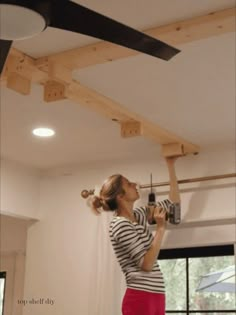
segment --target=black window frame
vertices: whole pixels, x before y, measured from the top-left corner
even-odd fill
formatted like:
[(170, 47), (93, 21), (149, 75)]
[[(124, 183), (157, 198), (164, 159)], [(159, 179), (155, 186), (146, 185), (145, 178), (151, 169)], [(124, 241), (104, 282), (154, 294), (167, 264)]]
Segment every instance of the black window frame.
[(2, 310), (2, 314), (0, 314), (0, 315), (4, 315), (4, 309), (5, 301), (6, 285), (7, 272), (5, 271), (0, 271), (0, 279), (4, 279), (4, 284), (3, 299)]
[(186, 310), (166, 310), (166, 314), (176, 313), (174, 314), (187, 314), (185, 315), (200, 313), (206, 314), (204, 313), (236, 314), (236, 308), (233, 310), (190, 310), (189, 307), (189, 258), (215, 257), (220, 256), (235, 256), (234, 249), (234, 244), (225, 244), (227, 245), (205, 246), (193, 247), (177, 248), (165, 249), (161, 249), (157, 260), (170, 259), (186, 259)]

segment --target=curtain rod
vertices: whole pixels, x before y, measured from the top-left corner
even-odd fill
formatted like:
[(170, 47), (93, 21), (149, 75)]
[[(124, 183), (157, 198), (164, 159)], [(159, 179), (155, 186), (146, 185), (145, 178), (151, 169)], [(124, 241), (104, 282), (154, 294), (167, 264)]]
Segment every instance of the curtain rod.
[[(215, 180), (221, 179), (230, 178), (236, 177), (236, 173), (229, 173), (231, 174), (226, 174), (211, 176), (200, 177), (196, 178), (192, 178), (188, 179), (178, 180), (178, 184), (190, 183), (206, 181)], [(93, 195), (95, 190), (93, 189), (89, 190), (84, 190), (81, 192), (81, 196), (86, 199), (89, 195)], [(170, 182), (162, 182), (158, 183), (154, 183), (153, 182), (152, 187), (156, 187), (166, 186), (170, 185)], [(149, 188), (152, 186), (150, 184), (146, 184), (144, 185), (139, 185), (140, 189), (144, 189)]]
[[(188, 179), (178, 180), (178, 184), (190, 183), (206, 181), (221, 179), (236, 177), (236, 173), (229, 173), (231, 174), (226, 174), (211, 176), (200, 177), (196, 178), (192, 178)], [(153, 182), (152, 187), (157, 187), (166, 186), (170, 185), (170, 182), (162, 182), (158, 183), (154, 183)], [(145, 188), (149, 188), (152, 186), (149, 184), (145, 184), (147, 185), (140, 185), (140, 188), (144, 189)]]

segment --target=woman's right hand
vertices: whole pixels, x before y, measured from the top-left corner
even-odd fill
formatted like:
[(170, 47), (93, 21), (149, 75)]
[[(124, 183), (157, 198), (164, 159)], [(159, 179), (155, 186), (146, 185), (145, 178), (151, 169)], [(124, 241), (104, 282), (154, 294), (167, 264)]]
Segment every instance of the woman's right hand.
[(157, 205), (154, 209), (153, 217), (155, 220), (157, 224), (156, 232), (153, 239), (150, 247), (147, 251), (145, 255), (142, 263), (141, 268), (144, 271), (149, 272), (152, 270), (155, 263), (159, 254), (161, 247), (162, 240), (165, 232), (166, 222), (166, 210), (158, 206)]
[(154, 214), (153, 216), (156, 222), (157, 226), (158, 229), (162, 228), (166, 228), (166, 210), (164, 208), (156, 206), (154, 210)]

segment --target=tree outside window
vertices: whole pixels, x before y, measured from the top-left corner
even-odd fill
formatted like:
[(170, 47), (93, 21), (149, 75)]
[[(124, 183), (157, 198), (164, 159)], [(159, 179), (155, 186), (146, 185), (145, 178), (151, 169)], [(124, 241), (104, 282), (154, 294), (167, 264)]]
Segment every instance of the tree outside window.
[[(231, 251), (229, 246), (220, 246), (216, 247), (210, 247), (207, 254), (207, 247), (193, 249), (195, 248), (189, 248), (177, 250), (166, 250), (161, 252), (159, 262), (162, 271), (164, 275), (166, 290), (166, 313), (177, 314), (202, 314), (235, 314), (236, 310), (236, 299), (235, 292), (232, 292), (232, 286), (235, 291), (235, 274), (228, 279), (231, 283), (231, 291), (227, 293), (228, 288), (224, 284), (220, 286), (221, 293), (219, 291), (219, 285), (210, 288), (216, 277), (214, 273), (235, 265), (235, 259), (233, 253), (233, 245)], [(211, 280), (204, 289), (198, 290), (204, 276), (211, 274), (206, 278)]]

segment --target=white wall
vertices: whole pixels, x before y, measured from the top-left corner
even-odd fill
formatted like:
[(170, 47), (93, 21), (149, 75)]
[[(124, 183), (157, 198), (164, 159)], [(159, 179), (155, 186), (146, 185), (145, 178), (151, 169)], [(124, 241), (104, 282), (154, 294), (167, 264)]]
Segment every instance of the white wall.
[(25, 253), (26, 249), (27, 229), (29, 223), (28, 220), (18, 219), (11, 216), (0, 215), (0, 259), (0, 270), (7, 272), (6, 281), (6, 287), (4, 309), (4, 315), (22, 315), (22, 305), (16, 302), (23, 297), (24, 284), (25, 268)]
[[(29, 304), (24, 307), (24, 315), (39, 315), (43, 314), (58, 315), (68, 314), (73, 315), (83, 314), (88, 315), (90, 307), (94, 300), (91, 289), (91, 280), (95, 278), (94, 271), (99, 262), (97, 254), (102, 250), (101, 243), (98, 243), (98, 228), (102, 218), (94, 216), (88, 208), (85, 201), (80, 196), (81, 190), (92, 188), (96, 185), (100, 185), (106, 177), (114, 173), (121, 173), (130, 179), (145, 184), (149, 182), (150, 173), (152, 172), (154, 182), (160, 182), (168, 180), (166, 168), (163, 161), (155, 160), (155, 157), (147, 157), (146, 161), (91, 165), (87, 165), (70, 169), (66, 168), (52, 171), (45, 178), (41, 180), (40, 221), (30, 227), (27, 248), (25, 298), (27, 302), (32, 298), (38, 299), (42, 298), (51, 300), (53, 305), (44, 303), (40, 304)], [(183, 219), (187, 221), (235, 217), (235, 187), (231, 184), (236, 180), (234, 179), (188, 185), (182, 185)], [(197, 156), (189, 156), (181, 159), (176, 163), (177, 173), (179, 179), (235, 172), (235, 152), (229, 151), (227, 152), (212, 152), (208, 154), (202, 152)], [(175, 247), (213, 244), (217, 242), (222, 243), (235, 242), (235, 225), (195, 228), (179, 228), (167, 232), (163, 247)], [(107, 253), (103, 253), (103, 259), (99, 258), (102, 266), (106, 263), (105, 259)], [(148, 191), (143, 191), (142, 195), (145, 204)], [(105, 303), (119, 304), (116, 299)], [(161, 198), (165, 197), (165, 191), (162, 189)], [(101, 315), (111, 315), (111, 312), (105, 312)], [(107, 231), (103, 231), (105, 236)]]
[(0, 269), (7, 272), (6, 287), (6, 301), (4, 307), (4, 315), (22, 315), (22, 305), (17, 302), (23, 297), (25, 269), (25, 262), (27, 231), (28, 226), (37, 220), (39, 213), (40, 183), (40, 171), (27, 167), (15, 162), (1, 159), (0, 168), (0, 234), (1, 238), (0, 243)]
[(17, 217), (24, 218), (33, 218), (37, 219), (38, 217), (40, 190), (39, 188), (40, 184), (40, 172), (32, 168), (27, 167), (12, 161), (1, 159), (0, 168), (0, 193), (1, 197), (0, 204), (0, 213)]

